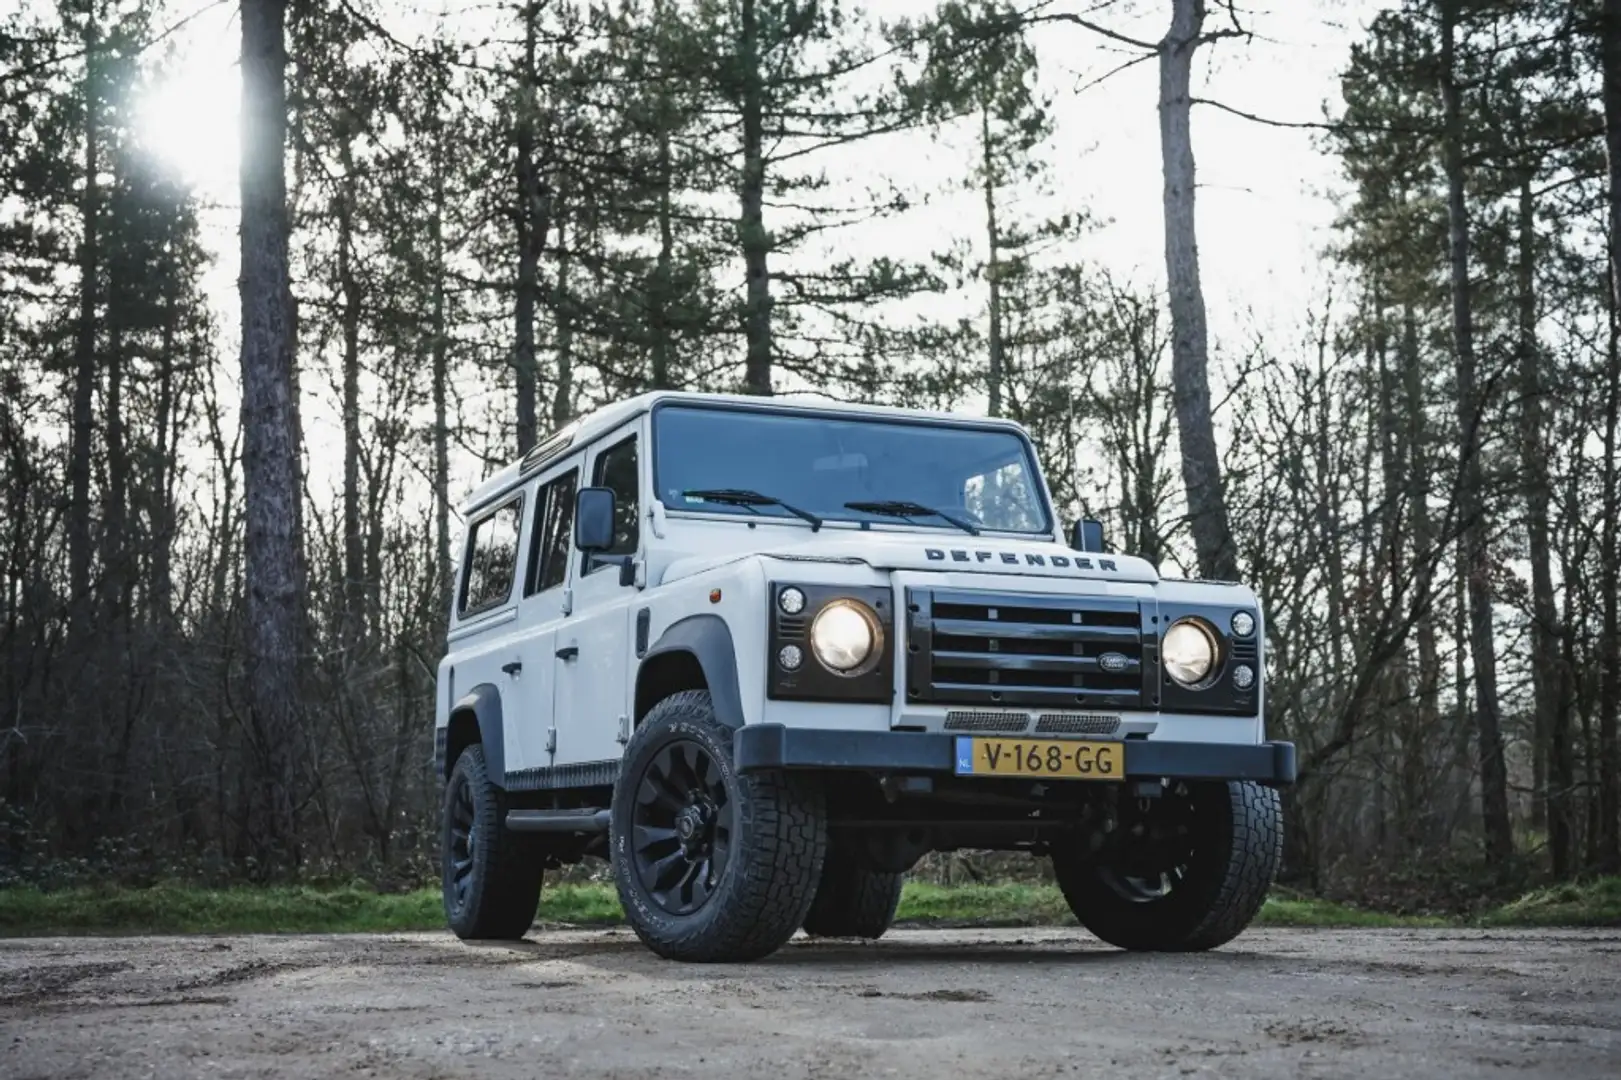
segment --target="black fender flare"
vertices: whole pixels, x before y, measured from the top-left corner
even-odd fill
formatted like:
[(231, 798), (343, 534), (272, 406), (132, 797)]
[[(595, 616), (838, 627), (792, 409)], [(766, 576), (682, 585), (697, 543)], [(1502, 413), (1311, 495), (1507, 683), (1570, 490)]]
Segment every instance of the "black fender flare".
[(744, 722), (734, 642), (729, 626), (718, 614), (706, 613), (684, 617), (668, 626), (642, 660), (637, 676), (638, 688), (647, 665), (660, 655), (678, 652), (690, 654), (698, 663), (707, 684), (717, 719), (729, 728), (741, 728)]
[[(486, 772), (491, 782), (498, 787), (505, 787), (503, 714), (500, 693), (494, 685), (486, 683), (474, 687), (454, 704), (451, 710), (452, 722), (458, 714), (471, 713), (476, 721), (485, 759)], [(446, 769), (454, 768), (454, 761), (446, 760)]]

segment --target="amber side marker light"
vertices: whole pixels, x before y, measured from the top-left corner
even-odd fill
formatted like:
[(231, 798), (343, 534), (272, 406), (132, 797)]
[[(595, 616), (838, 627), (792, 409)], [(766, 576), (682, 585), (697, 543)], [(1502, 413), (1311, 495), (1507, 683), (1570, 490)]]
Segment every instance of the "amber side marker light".
[(719, 603), (722, 598), (722, 591), (719, 589), (712, 589), (709, 594), (709, 599), (711, 603)]

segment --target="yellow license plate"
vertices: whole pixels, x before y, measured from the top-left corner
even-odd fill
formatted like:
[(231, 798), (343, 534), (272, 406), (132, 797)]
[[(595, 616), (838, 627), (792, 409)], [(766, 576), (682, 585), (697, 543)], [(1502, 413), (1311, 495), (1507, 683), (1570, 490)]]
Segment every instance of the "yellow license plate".
[(994, 738), (959, 736), (956, 741), (955, 770), (957, 775), (1011, 776), (1085, 780), (1119, 781), (1124, 779), (1124, 745), (1119, 742)]

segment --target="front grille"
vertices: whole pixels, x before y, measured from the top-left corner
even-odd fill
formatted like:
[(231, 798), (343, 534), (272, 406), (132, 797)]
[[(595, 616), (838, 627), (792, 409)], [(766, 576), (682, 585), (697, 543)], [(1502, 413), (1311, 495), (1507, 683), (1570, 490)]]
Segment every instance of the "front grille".
[(1114, 708), (1138, 707), (1144, 698), (1145, 674), (1142, 613), (1136, 601), (1097, 597), (1064, 597), (937, 589), (907, 589), (907, 700), (921, 704), (1082, 706)]
[(1119, 727), (1121, 722), (1119, 717), (1105, 714), (1043, 714), (1038, 719), (1035, 730), (1038, 733), (1103, 735), (1113, 735)]
[(1021, 713), (953, 710), (947, 713), (943, 728), (954, 731), (985, 731), (1005, 733), (1022, 733), (1027, 730), (1031, 718), (1028, 713)]

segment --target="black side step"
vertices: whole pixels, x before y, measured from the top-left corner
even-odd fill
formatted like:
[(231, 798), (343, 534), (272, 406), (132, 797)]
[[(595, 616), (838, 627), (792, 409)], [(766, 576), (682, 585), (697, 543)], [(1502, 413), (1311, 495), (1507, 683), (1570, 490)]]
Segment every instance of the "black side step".
[(610, 811), (606, 809), (587, 808), (552, 810), (515, 810), (508, 813), (505, 826), (510, 830), (520, 832), (554, 832), (600, 834), (609, 831)]

